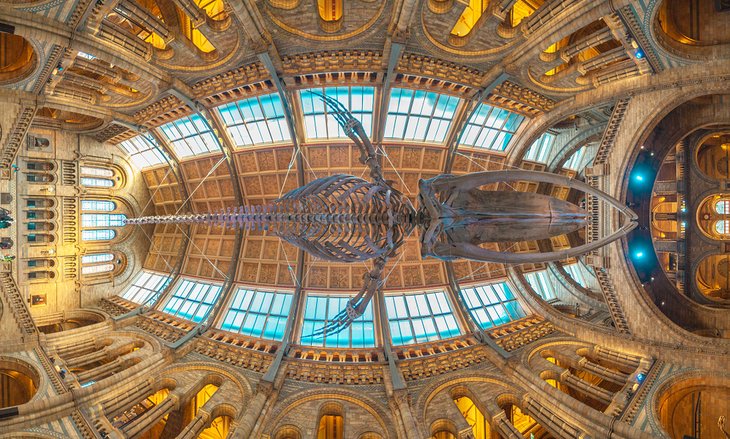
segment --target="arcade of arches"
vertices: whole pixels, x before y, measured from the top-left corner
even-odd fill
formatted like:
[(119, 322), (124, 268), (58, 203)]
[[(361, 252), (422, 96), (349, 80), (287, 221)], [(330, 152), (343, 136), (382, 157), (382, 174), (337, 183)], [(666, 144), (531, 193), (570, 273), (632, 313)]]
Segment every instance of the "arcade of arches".
[[(521, 438), (724, 439), (730, 433), (730, 263), (730, 3), (726, 0), (0, 0), (0, 438), (517, 439)], [(615, 242), (586, 254), (554, 262), (513, 264), (429, 258), (415, 231), (385, 265), (382, 291), (343, 331), (320, 333), (361, 289), (372, 264), (326, 261), (266, 232), (204, 224), (126, 224), (140, 216), (214, 213), (238, 206), (262, 206), (320, 177), (341, 174), (369, 177), (361, 153), (319, 96), (334, 98), (358, 120), (375, 147), (385, 180), (418, 206), (420, 180), (443, 175), (519, 169), (557, 174), (589, 184), (632, 208), (639, 226)], [(624, 225), (609, 205), (569, 186), (510, 180), (482, 189), (539, 193), (586, 210), (586, 226), (548, 239), (485, 243), (485, 250), (526, 254), (562, 252), (605, 237)]]

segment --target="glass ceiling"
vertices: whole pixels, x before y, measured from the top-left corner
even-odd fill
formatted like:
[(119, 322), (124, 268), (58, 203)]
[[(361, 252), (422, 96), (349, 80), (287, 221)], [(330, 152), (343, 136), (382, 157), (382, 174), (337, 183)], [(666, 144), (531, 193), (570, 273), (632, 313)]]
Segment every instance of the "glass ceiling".
[[(443, 145), (452, 127), (452, 121), (459, 107), (465, 105), (465, 101), (455, 96), (428, 91), (394, 87), (390, 93), (383, 134), (385, 142), (402, 141)], [(373, 122), (376, 118), (375, 103), (380, 100), (379, 90), (370, 86), (340, 86), (336, 87), (322, 87), (299, 90), (292, 102), (299, 108), (293, 114), (300, 114), (305, 143), (337, 139), (349, 140), (321, 100), (320, 95), (334, 98), (352, 113), (362, 124), (368, 136), (373, 137)], [(234, 147), (241, 148), (291, 143), (291, 136), (279, 93), (271, 93), (221, 105), (215, 108)], [(486, 103), (480, 103), (472, 113), (457, 137), (459, 146), (508, 153), (512, 139), (526, 117)], [(208, 122), (196, 113), (162, 125), (157, 129), (179, 160), (221, 151), (221, 146)], [(165, 164), (167, 160), (164, 152), (150, 135), (139, 135), (120, 143), (120, 147), (129, 155), (134, 166), (143, 169)], [(530, 148), (523, 159), (545, 163), (550, 155), (556, 136), (546, 131)], [(574, 156), (566, 167), (579, 165), (583, 156)]]
[[(137, 304), (152, 302), (162, 312), (197, 323), (207, 320), (217, 300), (225, 301), (215, 321), (208, 323), (222, 330), (251, 337), (282, 341), (290, 324), (295, 343), (305, 346), (345, 348), (372, 348), (380, 345), (381, 338), (389, 334), (393, 345), (406, 345), (448, 339), (468, 332), (463, 319), (469, 319), (482, 329), (493, 328), (524, 317), (526, 313), (507, 282), (494, 282), (463, 287), (453, 295), (447, 290), (386, 292), (384, 305), (389, 325), (382, 335), (372, 302), (356, 320), (341, 332), (322, 335), (315, 334), (343, 311), (353, 294), (320, 293), (303, 290), (298, 325), (290, 317), (294, 292), (233, 284), (230, 290), (223, 291), (223, 284), (190, 277), (178, 277), (173, 286), (169, 276), (144, 270), (120, 296)], [(461, 133), (451, 133), (453, 117), (467, 102), (455, 96), (428, 91), (393, 87), (390, 93), (382, 130), (384, 142), (411, 142), (444, 147), (448, 137), (461, 147), (501, 154), (508, 154), (514, 136), (525, 120), (525, 116), (485, 103), (478, 104), (464, 123)], [(372, 138), (377, 104), (382, 98), (380, 89), (367, 86), (338, 86), (298, 90), (292, 98), (293, 114), (300, 118), (305, 142), (311, 141), (313, 145), (329, 140), (350, 141), (318, 95), (335, 98), (359, 120)], [(284, 107), (279, 94), (270, 93), (220, 105), (214, 109), (233, 147), (241, 150), (262, 146), (290, 145), (292, 141)], [(186, 159), (221, 151), (221, 145), (210, 125), (197, 113), (165, 124), (155, 129), (177, 159)], [(167, 157), (152, 136), (140, 135), (119, 144), (137, 168), (144, 169), (167, 164)], [(545, 163), (553, 152), (556, 136), (546, 131), (529, 149), (524, 159)], [(82, 223), (96, 227), (114, 227), (124, 216), (94, 213), (84, 215)], [(547, 271), (526, 274), (531, 285), (548, 300), (554, 297), (547, 283)], [(100, 200), (88, 200), (82, 207), (98, 211), (113, 211), (115, 207)], [(576, 153), (565, 166), (579, 166), (583, 158)], [(453, 303), (453, 297), (460, 297), (460, 303)]]

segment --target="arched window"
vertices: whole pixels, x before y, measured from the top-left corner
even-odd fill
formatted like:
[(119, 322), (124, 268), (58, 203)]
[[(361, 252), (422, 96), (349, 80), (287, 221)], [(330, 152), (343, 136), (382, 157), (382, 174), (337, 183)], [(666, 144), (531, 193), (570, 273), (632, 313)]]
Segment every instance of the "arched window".
[(317, 435), (317, 439), (342, 439), (344, 436), (344, 426), (343, 417), (339, 415), (323, 415), (320, 419)]
[(465, 396), (454, 399), (454, 402), (467, 422), (472, 428), (474, 435), (474, 439), (490, 439), (491, 437), (490, 427), (485, 416), (470, 398)]
[(212, 384), (207, 384), (201, 389), (191, 401), (192, 411), (196, 416), (199, 410), (199, 409), (203, 407), (212, 397), (218, 390), (220, 388), (216, 385)]
[(111, 178), (114, 176), (114, 172), (112, 170), (104, 168), (84, 166), (81, 166), (80, 169), (82, 175), (90, 176), (94, 177)]
[(103, 200), (82, 200), (81, 205), (83, 211), (101, 211), (110, 212), (116, 210), (116, 205), (113, 201)]
[(730, 200), (728, 199), (720, 199), (715, 205), (715, 211), (719, 214), (730, 214)]
[(98, 178), (82, 177), (80, 180), (82, 186), (91, 187), (109, 188), (114, 186), (114, 182), (111, 180), (102, 178)]
[(715, 223), (715, 230), (720, 234), (726, 235), (730, 234), (730, 221), (726, 220), (720, 220)]
[(112, 240), (116, 235), (116, 231), (109, 229), (94, 229), (90, 230), (82, 230), (82, 241), (105, 241)]
[(80, 182), (82, 186), (96, 188), (111, 188), (115, 186), (115, 180), (114, 182), (115, 172), (111, 169), (102, 167), (90, 166), (80, 166), (80, 173), (81, 175)]
[(82, 266), (81, 273), (85, 275), (98, 274), (114, 271), (114, 265), (112, 262), (115, 256), (111, 253), (96, 253), (98, 254), (93, 254), (82, 256), (81, 260)]
[(229, 416), (223, 415), (225, 416), (220, 416), (213, 419), (209, 427), (202, 431), (199, 438), (212, 439), (223, 439), (227, 438), (229, 433), (232, 420)]
[(82, 227), (85, 228), (112, 227), (122, 227), (127, 217), (123, 214), (86, 213), (81, 215), (82, 217)]
[[(116, 232), (110, 228), (123, 226), (126, 219), (126, 215), (117, 213), (81, 213), (82, 240), (87, 241), (101, 241), (110, 240), (116, 237)], [(81, 208), (82, 212), (112, 212), (117, 209), (117, 204), (109, 200), (87, 199), (81, 201)], [(93, 271), (99, 269), (89, 269)]]

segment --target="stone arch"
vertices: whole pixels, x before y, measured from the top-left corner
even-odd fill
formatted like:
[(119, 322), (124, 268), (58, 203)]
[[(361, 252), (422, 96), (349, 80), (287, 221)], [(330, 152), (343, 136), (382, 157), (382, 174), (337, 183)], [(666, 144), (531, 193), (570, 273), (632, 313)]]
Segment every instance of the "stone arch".
[[(196, 362), (192, 363), (187, 363), (183, 365), (174, 365), (164, 370), (160, 376), (174, 376), (178, 373), (183, 373), (193, 371), (198, 371), (209, 372), (202, 379), (197, 381), (186, 393), (186, 395), (191, 395), (190, 391), (197, 385), (201, 386), (197, 388), (196, 393), (207, 383), (219, 382), (221, 385), (227, 380), (235, 385), (242, 400), (253, 394), (253, 390), (248, 380), (242, 376), (234, 369), (222, 364), (212, 364), (204, 362)], [(241, 406), (232, 418), (237, 418), (244, 412), (245, 408), (242, 403)]]
[(445, 418), (441, 418), (431, 423), (429, 427), (429, 432), (431, 436), (435, 436), (441, 434), (448, 433), (445, 437), (451, 437), (456, 438), (458, 434), (458, 430), (455, 424), (452, 420)]
[[(722, 13), (714, 10), (714, 5), (720, 5), (720, 1), (708, 0), (702, 0), (696, 3), (699, 7), (697, 11), (690, 12), (689, 3), (681, 0), (665, 0), (656, 4), (653, 10), (647, 12), (649, 16), (648, 20), (651, 37), (657, 42), (657, 47), (674, 58), (687, 59), (697, 61), (730, 57), (730, 29), (722, 25), (727, 12)], [(697, 17), (697, 35), (692, 35), (685, 21), (691, 16)], [(706, 34), (709, 29), (711, 33), (708, 37)]]
[[(434, 398), (444, 391), (448, 392), (450, 398), (457, 396), (467, 396), (478, 405), (483, 414), (490, 420), (498, 413), (499, 407), (498, 402), (500, 395), (507, 393), (518, 394), (522, 392), (506, 381), (502, 377), (488, 373), (462, 373), (457, 376), (451, 375), (435, 381), (424, 388), (414, 405), (414, 411), (425, 423), (434, 418), (429, 418), (429, 407)], [(475, 392), (473, 386), (484, 386), (486, 387)]]
[(296, 426), (292, 424), (287, 424), (278, 428), (273, 437), (275, 439), (301, 439), (303, 436), (300, 429)]
[(693, 271), (695, 282), (699, 292), (710, 301), (719, 303), (730, 304), (730, 256), (726, 253), (713, 253), (705, 256), (697, 262), (696, 266)]
[[(705, 433), (713, 430), (720, 434), (717, 424), (718, 416), (726, 416), (730, 408), (730, 374), (708, 374), (702, 371), (692, 371), (670, 375), (657, 387), (650, 405), (652, 418), (670, 437), (680, 437), (684, 434), (691, 434), (691, 427), (688, 433), (682, 433), (684, 424), (693, 422), (691, 414), (693, 409), (692, 396), (706, 402), (701, 405), (703, 412), (701, 430)], [(708, 437), (723, 437), (720, 435)], [(704, 390), (705, 395), (701, 395)]]
[(699, 170), (701, 175), (710, 181), (716, 182), (730, 179), (730, 132), (725, 132), (721, 129), (716, 132), (709, 133), (701, 138), (697, 143), (696, 149), (690, 153), (691, 156), (693, 168)]
[[(297, 410), (303, 410), (311, 414), (313, 408), (318, 413), (324, 402), (335, 402), (347, 409), (349, 418), (353, 417), (352, 410), (360, 410), (360, 415), (369, 415), (379, 426), (384, 438), (393, 438), (397, 436), (394, 428), (394, 424), (388, 412), (375, 401), (367, 396), (349, 390), (336, 388), (323, 388), (314, 390), (297, 393), (276, 404), (279, 408), (276, 416), (269, 420), (263, 431), (277, 431), (280, 427), (292, 423), (286, 418)], [(370, 433), (375, 425), (370, 423)], [(346, 434), (357, 434), (350, 431)], [(309, 407), (308, 411), (305, 407)]]
[(0, 389), (0, 408), (4, 408), (21, 405), (31, 401), (36, 394), (41, 384), (41, 376), (37, 369), (29, 363), (18, 358), (5, 356), (0, 358)]
[(34, 320), (40, 331), (46, 334), (51, 334), (80, 328), (93, 325), (104, 322), (107, 319), (105, 315), (95, 310), (81, 309), (76, 309), (57, 314), (53, 314), (45, 316), (39, 316)]
[(39, 64), (38, 56), (32, 44), (27, 40), (21, 36), (2, 32), (0, 35), (0, 51), (3, 55), (0, 64), (0, 85), (5, 85), (15, 83), (25, 79), (35, 72)]

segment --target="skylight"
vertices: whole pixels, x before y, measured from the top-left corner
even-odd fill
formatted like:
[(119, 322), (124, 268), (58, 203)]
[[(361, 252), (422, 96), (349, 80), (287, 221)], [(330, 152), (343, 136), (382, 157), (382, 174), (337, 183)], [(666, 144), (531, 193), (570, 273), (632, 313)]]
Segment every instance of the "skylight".
[(547, 301), (557, 298), (555, 291), (555, 285), (550, 280), (547, 270), (542, 270), (540, 271), (526, 273), (524, 276), (530, 286), (534, 292)]
[(292, 299), (292, 293), (275, 292), (251, 290), (245, 287), (239, 287), (220, 326), (223, 330), (240, 333), (248, 336), (264, 338), (281, 341), (283, 337)]
[(526, 160), (543, 163), (547, 163), (550, 153), (555, 141), (556, 137), (555, 135), (549, 132), (545, 132), (531, 145), (523, 159)]
[(564, 163), (563, 168), (578, 171), (581, 167), (586, 150), (585, 145), (572, 154), (565, 164)]
[(332, 87), (303, 90), (299, 92), (301, 100), (306, 137), (310, 139), (321, 139), (348, 138), (334, 117), (329, 114), (329, 110), (320, 97), (316, 93), (335, 99), (351, 112), (353, 116), (361, 122), (368, 136), (372, 136), (372, 127), (374, 96), (374, 87), (354, 86), (352, 87)]
[(443, 143), (449, 130), (452, 120), (460, 99), (453, 96), (420, 90), (393, 88), (391, 94), (385, 128), (385, 138), (438, 143)]
[(292, 140), (291, 138), (285, 117), (282, 103), (278, 93), (274, 93), (233, 102), (217, 107), (218, 111), (235, 146), (240, 147), (283, 142)]
[(390, 328), (392, 343), (396, 345), (402, 345), (427, 342), (456, 336), (461, 333), (449, 303), (443, 291), (435, 292), (397, 295), (389, 295), (385, 297), (385, 302)]
[(362, 316), (355, 319), (350, 326), (338, 333), (333, 333), (322, 336), (311, 336), (314, 332), (319, 330), (332, 321), (335, 316), (345, 309), (349, 296), (320, 295), (308, 294), (306, 300), (302, 330), (301, 341), (302, 345), (333, 347), (356, 348), (375, 347), (375, 332), (372, 309), (369, 304)]
[(171, 277), (144, 270), (142, 270), (137, 276), (134, 281), (121, 295), (121, 297), (130, 301), (140, 304), (145, 304), (153, 295), (162, 291), (169, 284)]
[(166, 158), (162, 150), (151, 140), (144, 136), (140, 135), (124, 141), (118, 145), (129, 154), (133, 165), (140, 169), (143, 169), (166, 163)]
[(503, 325), (517, 319), (524, 317), (525, 313), (506, 282), (483, 285), (466, 288), (461, 289), (467, 308), (475, 321), (479, 324), (482, 329)]
[(173, 148), (176, 155), (181, 158), (221, 151), (218, 141), (205, 120), (198, 114), (194, 114), (160, 126), (160, 128), (167, 140), (171, 142)]
[(563, 266), (564, 268), (576, 282), (584, 288), (590, 288), (592, 277), (593, 279), (594, 275), (584, 264), (580, 263), (575, 263), (569, 264)]
[(198, 323), (204, 319), (216, 301), (222, 289), (221, 285), (206, 283), (187, 279), (183, 279), (175, 285), (172, 295), (163, 308), (162, 311), (169, 314)]
[(517, 130), (524, 119), (524, 116), (496, 107), (481, 103), (477, 108), (468, 121), (461, 136), (459, 143), (463, 145), (499, 151), (506, 150), (514, 134)]

